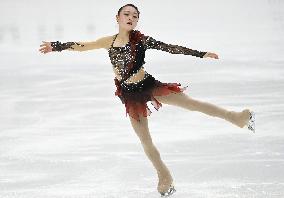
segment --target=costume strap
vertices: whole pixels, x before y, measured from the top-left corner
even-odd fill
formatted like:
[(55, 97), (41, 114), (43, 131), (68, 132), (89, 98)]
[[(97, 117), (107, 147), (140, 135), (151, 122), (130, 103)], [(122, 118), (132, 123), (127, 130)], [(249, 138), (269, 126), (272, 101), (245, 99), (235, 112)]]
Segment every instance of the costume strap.
[(111, 47), (113, 47), (114, 42), (118, 34), (116, 34), (112, 42)]

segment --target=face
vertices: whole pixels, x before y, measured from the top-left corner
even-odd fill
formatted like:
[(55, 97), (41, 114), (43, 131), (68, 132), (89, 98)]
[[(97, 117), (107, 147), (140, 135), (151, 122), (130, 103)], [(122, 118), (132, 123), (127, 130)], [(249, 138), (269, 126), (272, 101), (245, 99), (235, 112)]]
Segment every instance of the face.
[(123, 8), (119, 14), (119, 15), (120, 16), (116, 15), (116, 18), (120, 28), (129, 31), (133, 30), (136, 26), (139, 18), (138, 17), (138, 13), (136, 9), (134, 7), (130, 6), (127, 6)]

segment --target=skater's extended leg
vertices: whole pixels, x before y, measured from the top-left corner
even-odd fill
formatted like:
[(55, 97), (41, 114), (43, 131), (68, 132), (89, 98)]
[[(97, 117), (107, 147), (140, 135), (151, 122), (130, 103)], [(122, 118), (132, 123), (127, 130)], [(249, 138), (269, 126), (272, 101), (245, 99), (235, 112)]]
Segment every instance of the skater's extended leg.
[(159, 102), (180, 107), (193, 111), (198, 111), (206, 114), (212, 116), (221, 118), (226, 120), (242, 128), (246, 125), (249, 119), (250, 114), (249, 113), (249, 109), (246, 109), (241, 112), (229, 111), (223, 108), (210, 103), (194, 99), (182, 92), (178, 93), (171, 93), (171, 94), (163, 96), (155, 96), (155, 97)]
[(140, 121), (138, 121), (134, 119), (130, 116), (130, 118), (131, 124), (135, 132), (139, 138), (142, 145), (145, 153), (152, 163), (156, 170), (159, 178), (159, 183), (157, 189), (160, 192), (165, 192), (173, 181), (172, 177), (169, 170), (162, 160), (159, 152), (153, 143), (149, 130), (148, 125), (148, 121), (147, 117), (140, 116)]

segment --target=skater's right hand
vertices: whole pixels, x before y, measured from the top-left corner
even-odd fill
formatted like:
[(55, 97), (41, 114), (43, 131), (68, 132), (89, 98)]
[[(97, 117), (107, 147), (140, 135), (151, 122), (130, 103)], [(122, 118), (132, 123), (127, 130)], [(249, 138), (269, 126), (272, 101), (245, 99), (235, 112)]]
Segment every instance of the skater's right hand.
[(40, 52), (45, 54), (49, 52), (52, 52), (52, 49), (51, 42), (49, 42), (41, 41), (44, 43), (39, 46), (43, 48), (40, 48), (39, 50)]
[(210, 52), (208, 52), (202, 57), (204, 58), (211, 57), (209, 58), (219, 59), (218, 55), (214, 53)]

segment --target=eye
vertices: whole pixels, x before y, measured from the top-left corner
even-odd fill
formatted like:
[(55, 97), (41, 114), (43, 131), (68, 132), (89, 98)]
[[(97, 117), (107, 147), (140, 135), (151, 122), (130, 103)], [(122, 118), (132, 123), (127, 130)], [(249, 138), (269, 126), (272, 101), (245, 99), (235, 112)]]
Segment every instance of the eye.
[(130, 15), (125, 13), (124, 15), (129, 16), (127, 15)]
[(134, 18), (139, 18), (136, 16), (134, 16)]

